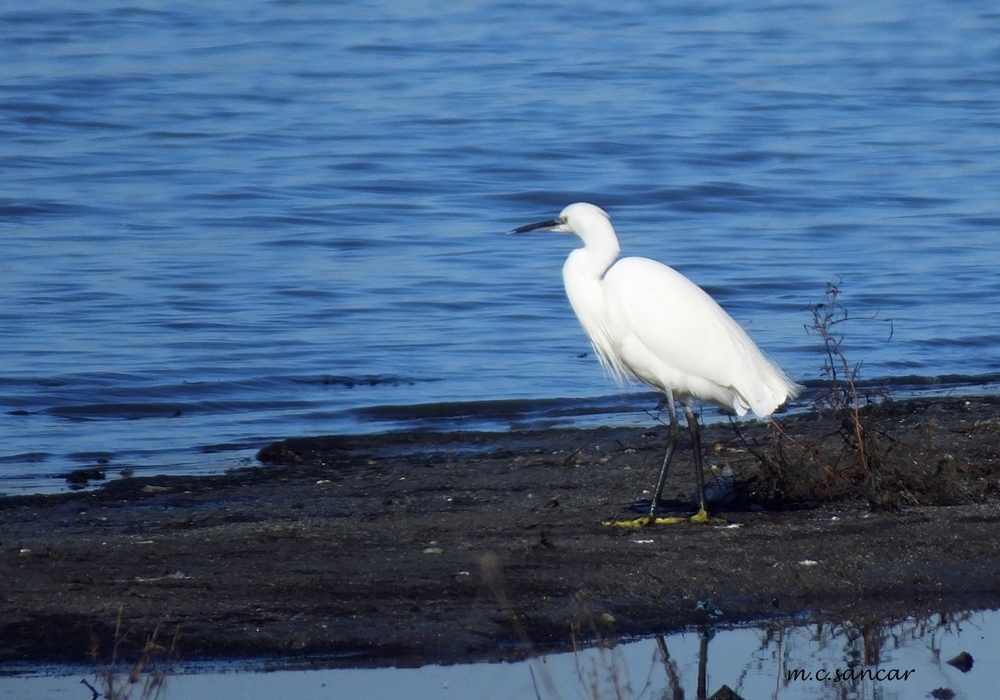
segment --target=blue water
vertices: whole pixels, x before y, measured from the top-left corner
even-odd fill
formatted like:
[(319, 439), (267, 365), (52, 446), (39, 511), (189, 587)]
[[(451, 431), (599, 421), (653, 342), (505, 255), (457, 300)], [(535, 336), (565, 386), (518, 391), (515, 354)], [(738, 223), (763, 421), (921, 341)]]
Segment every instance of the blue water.
[(0, 8), (0, 492), (63, 490), (62, 471), (97, 464), (144, 473), (220, 470), (248, 462), (264, 442), (289, 435), (384, 430), (405, 426), (500, 428), (597, 415), (643, 421), (654, 397), (624, 393), (606, 380), (564, 298), (559, 268), (575, 241), (561, 235), (504, 236), (516, 225), (554, 216), (569, 202), (589, 199), (610, 211), (626, 252), (665, 260), (707, 288), (793, 378), (818, 379), (823, 359), (806, 310), (838, 279), (853, 321), (844, 326), (846, 353), (868, 379), (991, 391), (1000, 376), (1000, 331), (993, 318), (1000, 295), (1000, 12), (987, 0), (960, 2), (677, 3), (361, 2), (241, 1), (181, 4), (37, 2)]

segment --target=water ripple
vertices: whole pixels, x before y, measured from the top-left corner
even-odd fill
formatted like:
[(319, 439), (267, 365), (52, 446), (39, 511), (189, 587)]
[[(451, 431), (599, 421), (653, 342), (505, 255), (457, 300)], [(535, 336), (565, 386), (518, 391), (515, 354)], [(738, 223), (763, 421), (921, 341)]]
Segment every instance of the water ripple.
[(843, 326), (850, 361), (863, 363), (864, 380), (888, 383), (895, 390), (994, 390), (1000, 366), (1000, 337), (985, 320), (998, 299), (1000, 18), (984, 1), (884, 6), (876, 20), (866, 4), (679, 4), (653, 12), (632, 4), (459, 3), (447, 13), (375, 0), (349, 5), (252, 1), (236, 16), (215, 4), (154, 8), (56, 3), (0, 10), (5, 181), (0, 204), (3, 376), (0, 380), (0, 491), (14, 473), (18, 489), (40, 487), (95, 453), (142, 471), (220, 470), (249, 459), (253, 442), (295, 434), (382, 430), (403, 424), (508, 426), (536, 421), (644, 419), (645, 393), (630, 394), (628, 412), (604, 405), (612, 394), (560, 289), (560, 266), (575, 242), (560, 236), (507, 237), (513, 226), (553, 215), (570, 201), (591, 200), (612, 213), (625, 254), (651, 256), (674, 266), (710, 291), (796, 379), (814, 381), (822, 365), (822, 347), (804, 329), (828, 282), (838, 283), (852, 320)]

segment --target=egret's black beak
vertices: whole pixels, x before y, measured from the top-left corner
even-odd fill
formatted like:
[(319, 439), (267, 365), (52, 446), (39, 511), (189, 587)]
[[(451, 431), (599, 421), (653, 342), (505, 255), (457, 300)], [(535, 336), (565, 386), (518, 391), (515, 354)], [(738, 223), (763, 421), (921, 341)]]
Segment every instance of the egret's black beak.
[(509, 234), (518, 234), (541, 230), (548, 230), (560, 226), (564, 222), (554, 219), (550, 220), (534, 223), (518, 227), (510, 231)]

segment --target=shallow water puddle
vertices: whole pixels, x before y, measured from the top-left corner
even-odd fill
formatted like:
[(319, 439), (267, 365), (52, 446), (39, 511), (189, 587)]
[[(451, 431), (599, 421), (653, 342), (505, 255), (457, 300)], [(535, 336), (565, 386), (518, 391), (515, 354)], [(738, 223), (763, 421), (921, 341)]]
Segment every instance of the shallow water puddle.
[[(489, 663), (411, 668), (299, 670), (264, 670), (265, 664), (254, 667), (188, 667), (170, 672), (158, 697), (164, 700), (189, 700), (208, 697), (297, 698), (377, 697), (381, 700), (436, 698), (681, 698), (708, 698), (725, 684), (744, 698), (894, 698), (903, 699), (991, 697), (1000, 682), (997, 650), (1000, 646), (1000, 611), (977, 611), (890, 623), (825, 625), (775, 621), (754, 627), (697, 630), (573, 653), (556, 654), (515, 663)], [(0, 698), (75, 698), (89, 700), (94, 696), (81, 679), (105, 691), (91, 668), (59, 668), (0, 678)], [(143, 688), (138, 684), (120, 697), (141, 698)], [(964, 663), (953, 660), (964, 653), (972, 658)]]

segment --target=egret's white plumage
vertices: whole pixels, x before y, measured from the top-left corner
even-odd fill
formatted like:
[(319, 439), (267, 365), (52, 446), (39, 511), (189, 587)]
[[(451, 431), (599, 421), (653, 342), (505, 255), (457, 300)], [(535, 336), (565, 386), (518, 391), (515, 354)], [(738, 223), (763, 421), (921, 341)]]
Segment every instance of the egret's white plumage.
[(703, 290), (674, 269), (655, 261), (636, 257), (618, 258), (620, 247), (608, 215), (600, 208), (583, 202), (567, 206), (556, 219), (516, 228), (513, 233), (544, 230), (576, 233), (585, 245), (570, 254), (562, 270), (568, 298), (604, 367), (619, 383), (633, 378), (665, 393), (671, 417), (671, 438), (650, 513), (654, 516), (676, 438), (675, 398), (682, 402), (695, 443), (695, 463), (699, 486), (703, 492), (697, 424), (690, 409), (693, 399), (708, 401), (740, 416), (750, 412), (766, 418), (786, 400), (796, 395), (799, 389), (776, 365), (766, 358), (740, 326)]

